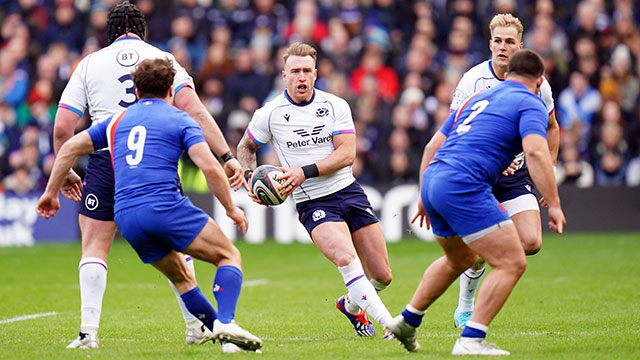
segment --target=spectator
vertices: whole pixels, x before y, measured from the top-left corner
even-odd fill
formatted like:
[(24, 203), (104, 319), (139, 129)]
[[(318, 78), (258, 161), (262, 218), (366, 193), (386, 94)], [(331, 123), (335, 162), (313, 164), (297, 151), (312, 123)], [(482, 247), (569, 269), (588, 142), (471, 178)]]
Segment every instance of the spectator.
[(359, 66), (351, 74), (351, 87), (354, 94), (357, 95), (361, 94), (363, 90), (362, 86), (363, 80), (367, 75), (372, 75), (376, 78), (378, 85), (378, 92), (379, 96), (388, 101), (394, 101), (398, 95), (399, 89), (399, 83), (396, 72), (391, 68), (385, 65), (383, 59), (383, 53), (379, 50), (375, 48), (369, 48), (364, 54)]
[(226, 82), (225, 87), (225, 95), (229, 104), (234, 107), (238, 106), (240, 99), (246, 96), (253, 96), (259, 104), (262, 104), (269, 92), (271, 85), (267, 77), (256, 72), (253, 67), (253, 61), (251, 53), (249, 49), (244, 48), (237, 51), (234, 63), (235, 65), (235, 71)]
[(559, 117), (558, 118), (561, 128), (565, 130), (573, 128), (580, 136), (583, 143), (589, 138), (593, 117), (600, 108), (602, 101), (600, 93), (594, 88), (590, 86), (585, 76), (579, 72), (575, 72), (571, 74), (569, 86), (560, 93), (558, 104)]

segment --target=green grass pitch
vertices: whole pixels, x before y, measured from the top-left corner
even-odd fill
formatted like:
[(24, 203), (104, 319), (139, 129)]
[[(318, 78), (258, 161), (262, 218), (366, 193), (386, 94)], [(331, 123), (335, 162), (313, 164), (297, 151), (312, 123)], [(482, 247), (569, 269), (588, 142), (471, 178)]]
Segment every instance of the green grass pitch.
[[(32, 248), (0, 248), (0, 359), (200, 359), (223, 358), (300, 359), (421, 359), (451, 358), (450, 351), (459, 333), (452, 325), (452, 315), (457, 299), (457, 284), (453, 286), (429, 309), (419, 330), (419, 340), (424, 349), (421, 353), (407, 354), (397, 341), (383, 341), (379, 325), (376, 338), (357, 338), (349, 322), (335, 308), (335, 299), (345, 292), (340, 273), (310, 244), (281, 245), (271, 242), (260, 245), (237, 244), (243, 255), (245, 285), (239, 301), (236, 319), (238, 323), (264, 339), (263, 354), (222, 354), (218, 343), (187, 347), (184, 343), (184, 325), (173, 294), (163, 276), (150, 266), (142, 264), (126, 242), (118, 240), (110, 253), (107, 291), (105, 296), (99, 335), (101, 344), (98, 350), (66, 350), (65, 346), (75, 337), (79, 326), (79, 291), (77, 281), (77, 268), (80, 252), (79, 244), (40, 245)], [(545, 233), (543, 251), (528, 259), (530, 265), (504, 307), (489, 328), (488, 340), (510, 351), (512, 359), (640, 359), (640, 233), (577, 233), (558, 236)], [(395, 281), (380, 295), (393, 315), (398, 314), (409, 300), (424, 270), (441, 252), (437, 244), (408, 239), (388, 246)], [(196, 261), (196, 272), (203, 292), (212, 300), (211, 286), (215, 267)], [(28, 319), (17, 317), (40, 314)]]

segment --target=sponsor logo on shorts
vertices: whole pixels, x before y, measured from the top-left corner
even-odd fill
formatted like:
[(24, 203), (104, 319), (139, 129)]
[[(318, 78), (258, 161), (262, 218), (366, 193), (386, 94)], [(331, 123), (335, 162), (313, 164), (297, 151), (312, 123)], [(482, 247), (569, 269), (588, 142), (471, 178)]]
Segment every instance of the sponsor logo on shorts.
[(533, 191), (531, 186), (527, 184), (528, 185), (524, 185), (525, 187), (529, 192), (533, 192)]
[(94, 210), (98, 207), (99, 203), (98, 199), (92, 192), (90, 195), (89, 193), (85, 199), (85, 206), (89, 211), (93, 211)]
[(326, 213), (322, 210), (321, 209), (314, 211), (312, 215), (313, 221), (316, 222), (326, 217)]

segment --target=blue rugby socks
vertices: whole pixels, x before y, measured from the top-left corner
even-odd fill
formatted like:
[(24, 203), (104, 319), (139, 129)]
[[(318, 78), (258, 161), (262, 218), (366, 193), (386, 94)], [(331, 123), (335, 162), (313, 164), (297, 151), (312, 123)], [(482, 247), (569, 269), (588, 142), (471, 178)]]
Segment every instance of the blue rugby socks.
[(488, 326), (472, 321), (468, 321), (465, 328), (462, 332), (461, 337), (474, 338), (485, 338), (487, 330), (488, 330)]
[(216, 312), (212, 305), (197, 285), (195, 288), (181, 295), (181, 298), (187, 309), (209, 329), (213, 331), (213, 323), (217, 316)]
[(401, 313), (406, 323), (412, 326), (417, 328), (421, 323), (424, 315), (426, 311), (421, 311), (408, 304), (404, 310)]
[(218, 268), (214, 279), (213, 292), (217, 302), (219, 314), (218, 315), (219, 321), (223, 323), (229, 323), (234, 319), (237, 302), (240, 294), (243, 278), (242, 271), (237, 267), (229, 265), (225, 265)]

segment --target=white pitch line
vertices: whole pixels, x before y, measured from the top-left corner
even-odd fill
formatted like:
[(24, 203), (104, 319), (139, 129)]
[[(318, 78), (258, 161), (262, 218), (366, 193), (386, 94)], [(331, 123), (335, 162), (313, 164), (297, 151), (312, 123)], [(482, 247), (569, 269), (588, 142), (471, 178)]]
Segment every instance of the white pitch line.
[(244, 282), (243, 282), (242, 286), (245, 287), (250, 287), (264, 285), (268, 283), (268, 280), (266, 279), (254, 279), (252, 280), (248, 280)]
[(1, 320), (0, 319), (0, 324), (10, 323), (14, 322), (27, 320), (32, 319), (49, 316), (54, 316), (58, 314), (57, 312), (48, 312), (44, 313), (41, 313), (25, 315), (15, 317), (7, 319)]

